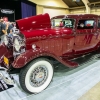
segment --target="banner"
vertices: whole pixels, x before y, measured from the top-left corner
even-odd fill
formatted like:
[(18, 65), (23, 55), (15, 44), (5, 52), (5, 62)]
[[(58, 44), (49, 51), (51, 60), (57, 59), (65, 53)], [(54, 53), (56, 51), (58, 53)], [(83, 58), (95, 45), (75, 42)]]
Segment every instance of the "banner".
[(9, 19), (7, 20), (13, 22), (15, 21), (15, 14), (14, 10), (6, 9), (0, 9), (0, 17), (5, 18)]

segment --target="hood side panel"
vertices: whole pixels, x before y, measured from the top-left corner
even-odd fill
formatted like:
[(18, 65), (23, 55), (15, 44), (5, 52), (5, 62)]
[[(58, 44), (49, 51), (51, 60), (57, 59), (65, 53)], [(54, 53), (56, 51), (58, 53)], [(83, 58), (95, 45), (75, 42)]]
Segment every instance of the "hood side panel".
[(20, 31), (25, 31), (37, 29), (48, 28), (52, 27), (51, 26), (50, 18), (48, 14), (40, 14), (42, 15), (38, 15), (30, 17), (24, 18), (25, 19), (16, 20), (17, 23)]

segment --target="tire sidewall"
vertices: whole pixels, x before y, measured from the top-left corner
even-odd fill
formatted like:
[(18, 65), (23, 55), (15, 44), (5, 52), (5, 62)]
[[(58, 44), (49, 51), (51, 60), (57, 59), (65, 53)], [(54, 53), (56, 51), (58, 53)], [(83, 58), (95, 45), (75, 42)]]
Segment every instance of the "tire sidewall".
[[(53, 69), (52, 65), (49, 61), (45, 60), (39, 60), (31, 63), (29, 68), (26, 74), (25, 79), (25, 83), (26, 89), (30, 92), (34, 93), (38, 93), (45, 89), (50, 83), (52, 79), (53, 75)], [(48, 74), (47, 78), (43, 85), (42, 85), (38, 87), (33, 87), (30, 83), (30, 76), (34, 69), (38, 67), (36, 66), (41, 66), (39, 65), (44, 65), (46, 67)]]

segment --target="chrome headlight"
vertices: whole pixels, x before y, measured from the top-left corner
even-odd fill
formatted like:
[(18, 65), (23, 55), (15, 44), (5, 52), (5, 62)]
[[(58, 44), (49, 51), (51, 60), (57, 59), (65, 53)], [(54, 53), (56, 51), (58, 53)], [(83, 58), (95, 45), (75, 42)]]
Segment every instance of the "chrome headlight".
[(22, 53), (24, 53), (26, 49), (25, 40), (25, 39), (23, 34), (13, 34), (13, 54), (14, 58), (15, 58)]
[(14, 47), (16, 51), (19, 51), (22, 45), (21, 45), (19, 40), (16, 38), (14, 40)]
[(23, 53), (25, 50), (25, 39), (23, 35), (24, 34), (14, 34), (13, 37), (14, 35), (13, 40), (13, 45), (15, 52), (18, 52)]
[(4, 34), (2, 42), (4, 42), (5, 45), (8, 45), (9, 42), (6, 34), (5, 36)]

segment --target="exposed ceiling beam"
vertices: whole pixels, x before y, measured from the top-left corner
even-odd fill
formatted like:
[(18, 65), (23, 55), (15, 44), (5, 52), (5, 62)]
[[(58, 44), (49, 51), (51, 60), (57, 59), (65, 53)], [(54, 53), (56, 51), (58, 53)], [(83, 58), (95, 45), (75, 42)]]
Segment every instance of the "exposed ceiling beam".
[[(84, 6), (79, 6), (81, 7), (76, 7), (66, 8), (70, 10), (77, 9), (81, 8), (81, 9), (86, 7)], [(88, 5), (89, 6), (93, 5), (100, 4), (100, 2), (93, 2), (91, 3), (87, 3)]]
[(86, 4), (91, 3), (87, 0), (82, 0), (82, 1), (84, 4), (86, 8), (86, 13), (89, 14), (90, 14), (90, 7)]
[(96, 2), (88, 3), (88, 7), (89, 6), (93, 4), (95, 5), (96, 4), (100, 4), (100, 0), (99, 2)]
[(79, 6), (81, 7), (76, 7), (66, 8), (70, 10), (74, 9), (85, 8), (85, 6)]

